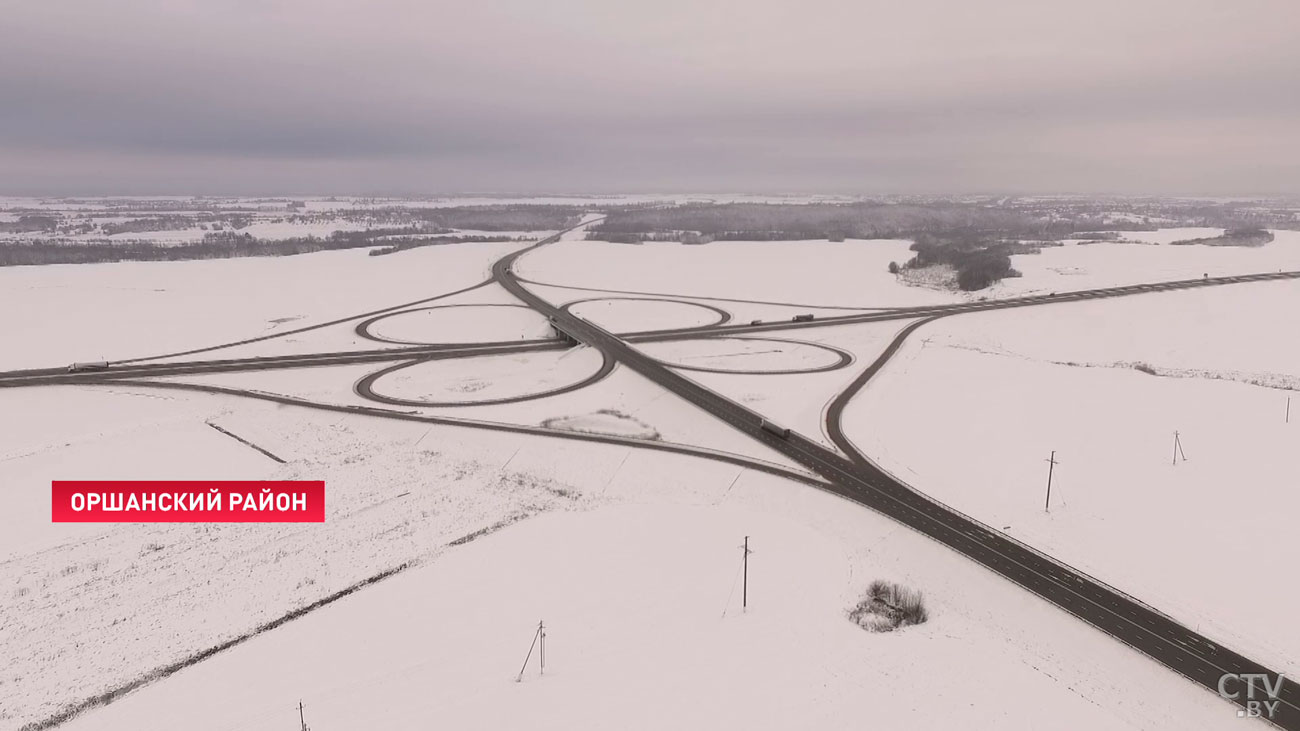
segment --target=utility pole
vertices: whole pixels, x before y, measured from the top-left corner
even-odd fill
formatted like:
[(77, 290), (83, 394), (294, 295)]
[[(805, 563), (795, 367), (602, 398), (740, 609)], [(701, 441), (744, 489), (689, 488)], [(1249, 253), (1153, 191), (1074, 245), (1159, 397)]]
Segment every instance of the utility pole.
[(1286, 412), (1285, 423), (1289, 424), (1289, 416), (1291, 399), (1288, 395), (1286, 405)]
[(1053, 473), (1055, 464), (1059, 463), (1055, 459), (1055, 451), (1053, 450), (1049, 458), (1049, 473), (1047, 481), (1045, 505), (1045, 512), (1050, 512), (1050, 493)]
[(1174, 438), (1173, 460), (1171, 464), (1176, 465), (1180, 456), (1183, 461), (1188, 461), (1182, 448), (1178, 431), (1174, 431)]
[(298, 707), (300, 714), (300, 731), (309, 731), (309, 729), (305, 722), (304, 711), (304, 707), (301, 698)]
[(747, 610), (747, 568), (748, 556), (751, 552), (748, 546), (748, 536), (745, 536), (743, 548), (743, 556), (742, 560), (743, 564), (742, 604), (742, 611)]
[(536, 631), (528, 653), (515, 682), (521, 682), (524, 673), (533, 651), (538, 645), (540, 639), (541, 647), (540, 663), (542, 674), (544, 674), (544, 640), (545, 636), (544, 629), (544, 623), (540, 621)]

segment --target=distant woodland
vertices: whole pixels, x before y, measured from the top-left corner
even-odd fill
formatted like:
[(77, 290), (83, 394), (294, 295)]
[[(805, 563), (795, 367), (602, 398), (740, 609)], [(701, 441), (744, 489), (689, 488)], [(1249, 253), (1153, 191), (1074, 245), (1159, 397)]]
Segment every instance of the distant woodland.
[(893, 204), (807, 205), (732, 204), (728, 205), (646, 209), (613, 213), (592, 233), (592, 237), (625, 242), (669, 239), (701, 244), (719, 240), (760, 241), (823, 239), (834, 241), (851, 239), (912, 238), (915, 257), (901, 265), (890, 265), (893, 272), (945, 264), (955, 268), (958, 286), (964, 290), (980, 290), (1006, 277), (1019, 275), (1011, 266), (1010, 254), (1038, 250), (1018, 245), (1021, 240), (1043, 241), (1064, 238), (1076, 228), (1076, 222), (1039, 218), (1013, 209), (963, 205), (901, 205)]
[[(1134, 231), (1176, 226), (1222, 226), (1230, 230), (1221, 238), (1183, 242), (1216, 245), (1263, 245), (1273, 236), (1258, 226), (1295, 227), (1295, 216), (1290, 210), (1247, 209), (1210, 203), (1171, 203), (1159, 201), (1101, 202), (1027, 199), (1007, 205), (1000, 202), (960, 203), (947, 201), (831, 204), (763, 204), (749, 203), (630, 207), (613, 211), (589, 233), (589, 238), (627, 244), (645, 241), (680, 241), (686, 244), (706, 244), (713, 241), (845, 240), (849, 239), (912, 238), (914, 255), (908, 262), (890, 264), (890, 272), (946, 265), (955, 269), (957, 286), (964, 290), (980, 290), (1006, 277), (1020, 276), (1011, 266), (1011, 255), (1033, 253), (1062, 239), (1119, 240), (1116, 230)], [(1124, 209), (1123, 217), (1115, 218), (1116, 208)]]
[[(148, 241), (122, 241), (111, 243), (76, 244), (48, 242), (16, 243), (0, 245), (0, 266), (138, 261), (173, 261), (295, 255), (324, 251), (371, 247), (385, 243), (385, 237), (410, 235), (410, 229), (376, 229), (367, 231), (336, 232), (328, 237), (305, 237), (275, 240), (260, 239), (233, 231), (207, 233), (201, 243), (178, 245), (162, 245)], [(406, 239), (378, 251), (390, 253), (420, 246), (461, 243), (472, 243), (515, 240), (506, 236), (420, 236)]]
[(1196, 245), (1253, 247), (1262, 246), (1273, 241), (1275, 237), (1273, 233), (1267, 230), (1255, 228), (1226, 229), (1223, 235), (1216, 237), (1209, 237), (1174, 241), (1171, 245)]
[[(509, 236), (457, 234), (457, 229), (490, 232), (559, 230), (578, 223), (582, 210), (570, 206), (512, 205), (435, 208), (377, 208), (336, 210), (316, 215), (291, 215), (283, 220), (290, 223), (363, 223), (370, 228), (360, 231), (337, 231), (325, 237), (311, 236), (277, 239), (259, 238), (237, 230), (249, 224), (251, 217), (246, 213), (201, 212), (197, 215), (165, 212), (101, 224), (95, 228), (76, 218), (65, 220), (45, 215), (21, 215), (14, 221), (0, 223), (0, 233), (43, 234), (0, 243), (0, 266), (137, 261), (170, 261), (294, 255), (322, 251), (383, 246), (371, 254), (391, 254), (422, 246), (516, 240)], [(67, 236), (84, 234), (108, 236), (130, 233), (195, 229), (207, 230), (199, 243), (163, 245), (147, 239), (69, 240)]]

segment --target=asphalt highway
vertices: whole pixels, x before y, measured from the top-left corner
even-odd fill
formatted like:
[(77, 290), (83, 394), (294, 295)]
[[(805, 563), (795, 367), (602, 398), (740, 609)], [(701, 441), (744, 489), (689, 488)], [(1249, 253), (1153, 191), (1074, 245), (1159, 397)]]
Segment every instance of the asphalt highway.
[[(912, 332), (935, 319), (959, 314), (1234, 284), (1300, 279), (1300, 271), (1194, 279), (924, 307), (900, 308), (821, 317), (807, 322), (777, 321), (748, 325), (722, 323), (617, 335), (534, 294), (512, 270), (520, 256), (559, 239), (558, 234), (496, 261), (489, 279), (462, 290), (288, 332), (194, 350), (110, 363), (106, 370), (70, 372), (64, 367), (0, 373), (0, 387), (70, 384), (124, 384), (225, 393), (372, 416), (459, 425), (682, 451), (768, 471), (820, 487), (870, 508), (949, 547), (1217, 694), (1221, 676), (1228, 674), (1278, 674), (1240, 654), (1223, 647), (1124, 592), (1049, 557), (976, 520), (921, 494), (874, 464), (854, 446), (841, 427), (842, 412), (852, 398), (885, 365)], [(559, 332), (601, 351), (605, 360), (597, 375), (555, 393), (582, 387), (622, 364), (806, 468), (816, 479), (778, 466), (686, 447), (603, 436), (558, 433), (547, 429), (453, 419), (358, 406), (316, 404), (289, 397), (211, 386), (137, 380), (153, 377), (370, 363), (395, 363), (357, 383), (357, 393), (372, 399), (400, 405), (432, 405), (379, 396), (369, 387), (383, 375), (424, 361), (561, 349), (569, 344), (558, 339), (453, 345), (435, 344), (381, 349), (196, 361), (161, 361), (371, 317), (373, 321), (405, 308), (428, 303), (495, 282), (528, 306), (549, 318)], [(632, 347), (631, 343), (740, 335), (906, 319), (916, 320), (902, 330), (873, 364), (833, 401), (827, 412), (826, 430), (842, 454), (791, 431), (785, 439), (762, 428), (763, 416), (699, 384)], [(1285, 680), (1273, 724), (1300, 731), (1300, 690), (1292, 680)]]
[(579, 380), (542, 391), (513, 396), (478, 400), (446, 401), (430, 401), (389, 396), (375, 391), (374, 384), (380, 379), (395, 372), (435, 359), (427, 358), (399, 363), (370, 374), (359, 380), (354, 386), (354, 393), (369, 400), (392, 405), (424, 407), (462, 407), (496, 405), (516, 403), (554, 396), (579, 390), (602, 380), (612, 372), (616, 364), (607, 354), (601, 353), (602, 363), (595, 371)]
[[(632, 347), (626, 340), (539, 297), (512, 277), (513, 264), (527, 249), (500, 259), (494, 267), (494, 278), (514, 296), (545, 315), (573, 339), (600, 349), (613, 359), (816, 473), (829, 482), (828, 490), (873, 509), (957, 551), (1217, 694), (1220, 680), (1226, 674), (1266, 673), (1273, 679), (1278, 674), (1228, 648), (1224, 648), (1133, 597), (1030, 548), (977, 521), (919, 493), (862, 457), (841, 432), (839, 414), (852, 396), (896, 352), (906, 336), (933, 317), (975, 311), (1231, 283), (1300, 277), (1298, 272), (1176, 282), (932, 308), (914, 308), (909, 316), (928, 318), (910, 325), (840, 400), (826, 422), (836, 442), (845, 444), (849, 459), (792, 431), (785, 439), (761, 428), (763, 416), (682, 376)], [(1280, 696), (1281, 704), (1271, 721), (1282, 728), (1300, 730), (1300, 696), (1295, 683), (1285, 679)]]
[[(368, 331), (369, 324), (404, 311), (497, 283), (518, 295), (525, 281), (509, 268), (521, 255), (557, 241), (567, 232), (594, 223), (596, 218), (546, 237), (495, 262), (490, 277), (473, 285), (434, 296), (287, 331), (197, 349), (110, 362), (107, 370), (69, 372), (66, 366), (0, 372), (0, 387), (95, 383), (104, 380), (311, 367), (508, 354), (563, 348), (566, 344), (553, 340), (505, 341), (468, 344), (432, 344), (380, 349), (195, 361), (159, 361), (265, 341), (367, 318), (354, 330), (364, 337), (375, 339)], [(626, 342), (653, 342), (704, 337), (731, 336), (926, 317), (1134, 295), (1202, 287), (1300, 278), (1300, 271), (1267, 273), (1182, 280), (921, 307), (895, 308), (844, 315), (825, 316), (808, 321), (777, 321), (754, 324), (729, 324), (730, 314), (716, 307), (701, 305), (721, 315), (719, 323), (622, 334)], [(575, 302), (565, 305), (561, 321), (579, 319), (566, 312)], [(708, 300), (729, 301), (722, 298), (699, 297)], [(639, 293), (660, 299), (658, 293)]]

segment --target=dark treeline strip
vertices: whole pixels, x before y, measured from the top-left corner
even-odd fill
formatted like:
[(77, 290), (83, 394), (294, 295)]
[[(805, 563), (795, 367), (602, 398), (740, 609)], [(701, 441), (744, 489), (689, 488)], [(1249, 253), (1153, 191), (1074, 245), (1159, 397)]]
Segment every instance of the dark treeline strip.
[(22, 215), (15, 221), (10, 222), (0, 221), (0, 233), (53, 232), (57, 228), (58, 218), (42, 215)]
[(369, 256), (375, 256), (386, 255), (421, 247), (463, 243), (488, 243), (532, 240), (518, 237), (498, 236), (430, 236), (405, 239), (391, 246), (370, 249)]
[[(579, 221), (582, 211), (572, 206), (529, 205), (505, 205), (450, 207), (445, 208), (396, 206), (379, 208), (347, 209), (328, 212), (321, 220), (359, 220), (386, 225), (426, 225), (449, 229), (463, 229), (487, 231), (527, 231), (558, 230), (570, 227)], [(301, 220), (313, 220), (312, 216), (303, 216)]]
[(164, 215), (133, 219), (117, 222), (106, 222), (100, 226), (100, 231), (107, 236), (125, 233), (135, 233), (156, 231), (183, 230), (196, 226), (212, 224), (228, 226), (233, 229), (243, 228), (251, 223), (251, 219), (245, 215), (200, 213), (192, 216), (186, 215)]
[(1267, 230), (1256, 228), (1239, 228), (1225, 230), (1224, 234), (1216, 237), (1209, 237), (1174, 241), (1171, 245), (1196, 245), (1253, 247), (1262, 246), (1273, 241), (1275, 237), (1273, 233)]
[(1020, 273), (1011, 267), (1010, 255), (1036, 253), (1040, 250), (1039, 246), (1007, 241), (994, 237), (967, 232), (940, 234), (920, 233), (910, 248), (917, 253), (903, 267), (913, 269), (943, 264), (951, 265), (956, 272), (957, 284), (961, 290), (968, 291), (983, 289), (1006, 277), (1019, 277)]
[[(145, 241), (112, 243), (75, 244), (44, 241), (26, 242), (0, 245), (0, 266), (95, 263), (133, 261), (173, 261), (275, 256), (286, 256), (323, 251), (373, 247), (385, 236), (421, 233), (410, 229), (374, 229), (366, 231), (339, 231), (325, 238), (303, 237), (279, 240), (266, 240), (235, 232), (216, 232), (207, 234), (200, 243), (168, 246)], [(494, 240), (506, 240), (506, 237), (450, 236), (436, 237), (439, 244), (466, 243)]]
[(1010, 233), (1041, 238), (1058, 238), (1072, 231), (1072, 223), (1034, 217), (1011, 209), (955, 204), (925, 205), (864, 203), (846, 204), (739, 204), (691, 205), (668, 208), (652, 208), (611, 212), (595, 230), (604, 234), (645, 234), (675, 231), (689, 231), (718, 240), (780, 240), (908, 237), (920, 233), (963, 229)]
[[(1027, 214), (1016, 209), (945, 203), (927, 205), (867, 203), (847, 204), (751, 204), (747, 203), (613, 211), (588, 237), (627, 243), (668, 238), (686, 243), (707, 243), (714, 240), (746, 241), (831, 240), (887, 238), (911, 238), (916, 255), (903, 267), (916, 269), (942, 264), (951, 265), (957, 272), (957, 285), (964, 290), (982, 289), (1005, 277), (1018, 276), (1010, 261), (1011, 254), (1036, 252), (1038, 247), (1019, 244), (1020, 240), (1051, 241), (1067, 237), (1078, 225), (1073, 221)], [(1096, 227), (1096, 219), (1086, 218), (1089, 227)]]

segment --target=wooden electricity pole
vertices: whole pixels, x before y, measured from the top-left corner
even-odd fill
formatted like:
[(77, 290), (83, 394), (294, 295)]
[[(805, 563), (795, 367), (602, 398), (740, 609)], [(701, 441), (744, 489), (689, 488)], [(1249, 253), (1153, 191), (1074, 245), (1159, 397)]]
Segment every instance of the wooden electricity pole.
[(1286, 410), (1285, 423), (1289, 424), (1289, 416), (1291, 401), (1291, 397), (1288, 395), (1286, 403)]
[(742, 600), (742, 612), (747, 608), (747, 566), (748, 556), (751, 552), (748, 546), (748, 536), (745, 536), (743, 548), (743, 559), (742, 557), (743, 569)]
[(300, 715), (300, 731), (309, 731), (308, 727), (305, 722), (304, 711), (304, 707), (301, 699), (298, 708)]
[(1173, 459), (1172, 464), (1176, 465), (1180, 456), (1183, 461), (1188, 461), (1182, 448), (1178, 431), (1174, 431), (1174, 438)]
[(537, 648), (540, 640), (541, 646), (540, 659), (541, 673), (544, 674), (544, 640), (545, 636), (544, 629), (544, 623), (540, 621), (536, 631), (528, 653), (515, 682), (521, 682), (524, 673), (533, 651)]
[(1050, 493), (1053, 473), (1055, 464), (1059, 463), (1055, 459), (1055, 451), (1053, 450), (1049, 458), (1049, 474), (1047, 480), (1045, 507), (1045, 512), (1050, 512)]

